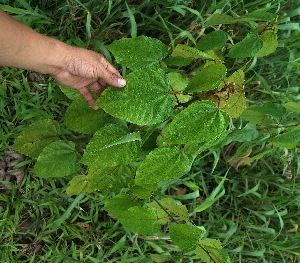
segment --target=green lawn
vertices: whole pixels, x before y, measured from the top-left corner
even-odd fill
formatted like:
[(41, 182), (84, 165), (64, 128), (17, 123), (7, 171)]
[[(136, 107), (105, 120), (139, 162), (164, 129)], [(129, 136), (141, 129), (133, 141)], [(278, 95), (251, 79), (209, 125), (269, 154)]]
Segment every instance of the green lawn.
[[(300, 3), (296, 0), (286, 0), (268, 1), (264, 0), (182, 1), (119, 1), (74, 0), (64, 1), (14, 1), (2, 0), (0, 7), (18, 19), (40, 32), (74, 45), (95, 50), (104, 54), (106, 58), (114, 63), (106, 45), (117, 39), (144, 35), (159, 39), (172, 50), (177, 44), (195, 45), (204, 34), (210, 30), (209, 26), (204, 30), (205, 21), (214, 13), (227, 14), (236, 17), (261, 9), (277, 15), (276, 23), (278, 27), (278, 48), (274, 54), (249, 61), (247, 65), (245, 88), (248, 107), (255, 107), (230, 123), (234, 131), (241, 131), (228, 136), (225, 142), (199, 155), (189, 174), (161, 188), (161, 195), (174, 196), (188, 207), (193, 223), (206, 229), (205, 237), (219, 239), (233, 262), (300, 262), (300, 233), (298, 229), (300, 214), (300, 158), (298, 141), (290, 147), (283, 143), (275, 146), (265, 140), (300, 124), (300, 60)], [(201, 262), (188, 254), (184, 254), (170, 240), (169, 235), (142, 237), (123, 228), (121, 224), (103, 209), (107, 196), (100, 192), (69, 197), (65, 191), (70, 178), (45, 180), (32, 176), (34, 160), (26, 158), (17, 168), (25, 166), (25, 177), (17, 188), (13, 182), (3, 181), (0, 186), (0, 262), (153, 262), (150, 254), (174, 255), (174, 259), (156, 262)], [(17, 136), (30, 124), (40, 119), (52, 119), (59, 122), (65, 135), (78, 142), (78, 147), (84, 147), (90, 136), (69, 131), (63, 124), (64, 114), (71, 101), (61, 90), (58, 84), (49, 77), (22, 70), (0, 67), (0, 156), (4, 156), (4, 151), (11, 148)], [(223, 24), (219, 27), (231, 36), (244, 36), (245, 32), (255, 27), (255, 23), (247, 25), (241, 23)], [(220, 188), (213, 203), (200, 213), (194, 213), (195, 209), (218, 189), (225, 174), (224, 190)], [(243, 62), (239, 59), (230, 59), (231, 71), (241, 68)], [(259, 121), (253, 119), (253, 111), (261, 113)], [(264, 27), (274, 27), (274, 23), (264, 23)], [(115, 65), (124, 73), (125, 69)]]

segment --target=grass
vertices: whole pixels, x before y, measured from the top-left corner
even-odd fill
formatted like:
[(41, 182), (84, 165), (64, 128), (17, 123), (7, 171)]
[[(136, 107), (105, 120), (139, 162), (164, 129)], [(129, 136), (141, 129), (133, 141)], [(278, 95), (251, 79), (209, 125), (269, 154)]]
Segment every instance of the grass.
[[(269, 132), (278, 133), (282, 126), (299, 121), (299, 115), (290, 114), (277, 121), (275, 126), (258, 128), (258, 138), (252, 142), (232, 142), (220, 148), (213, 149), (198, 158), (196, 164), (189, 175), (173, 183), (172, 187), (165, 190), (186, 204), (191, 211), (207, 198), (220, 183), (223, 176), (227, 173), (227, 178), (224, 184), (225, 194), (219, 197), (213, 205), (202, 212), (193, 215), (194, 222), (200, 226), (204, 226), (209, 237), (220, 239), (233, 262), (300, 262), (300, 236), (298, 228), (300, 213), (300, 166), (299, 149), (272, 148), (259, 140), (265, 137)], [(247, 73), (249, 81), (246, 85), (249, 106), (268, 102), (279, 104), (289, 101), (299, 102), (299, 25), (300, 5), (296, 1), (267, 1), (263, 0), (249, 1), (158, 1), (121, 1), (102, 1), (101, 5), (93, 0), (82, 2), (78, 0), (66, 1), (4, 1), (5, 9), (38, 31), (58, 38), (73, 45), (92, 48), (110, 57), (104, 45), (116, 39), (143, 34), (160, 39), (171, 47), (178, 43), (194, 43), (199, 37), (203, 22), (211, 13), (241, 14), (265, 7), (271, 12), (279, 12), (279, 47), (275, 54), (257, 61), (252, 70)], [(150, 237), (145, 240), (125, 230), (103, 210), (105, 200), (101, 192), (77, 197), (68, 197), (65, 192), (67, 180), (43, 180), (30, 176), (32, 167), (29, 163), (23, 183), (17, 189), (13, 184), (11, 190), (1, 188), (0, 201), (0, 248), (1, 262), (151, 262), (149, 255), (153, 253), (163, 254), (177, 251), (176, 247), (168, 242), (168, 237), (162, 238)], [(0, 153), (11, 146), (17, 135), (32, 122), (41, 118), (49, 118), (61, 121), (69, 101), (59, 90), (56, 83), (46, 76), (39, 76), (19, 69), (1, 68), (0, 73)], [(237, 171), (225, 161), (245, 145), (252, 148), (251, 157), (256, 156), (249, 166), (241, 166)], [(236, 24), (234, 29), (242, 34), (244, 27)], [(246, 122), (240, 120), (235, 126), (244, 127)], [(184, 256), (181, 262), (194, 262), (189, 258)]]

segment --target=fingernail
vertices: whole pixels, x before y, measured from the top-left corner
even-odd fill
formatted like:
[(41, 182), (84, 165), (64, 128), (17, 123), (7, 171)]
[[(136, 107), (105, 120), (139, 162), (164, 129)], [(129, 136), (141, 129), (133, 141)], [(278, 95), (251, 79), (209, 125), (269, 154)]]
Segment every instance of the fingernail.
[(118, 80), (118, 84), (122, 85), (120, 86), (125, 86), (126, 84), (126, 80), (122, 78), (119, 78)]
[(94, 105), (93, 107), (92, 105), (93, 110), (98, 110), (99, 108), (99, 107)]

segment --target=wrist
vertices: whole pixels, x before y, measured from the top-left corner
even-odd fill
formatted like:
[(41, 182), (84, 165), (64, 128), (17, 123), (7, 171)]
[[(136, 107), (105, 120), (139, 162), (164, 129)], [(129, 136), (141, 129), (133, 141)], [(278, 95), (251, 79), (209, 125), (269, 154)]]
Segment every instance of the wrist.
[(45, 50), (46, 53), (42, 56), (43, 58), (41, 62), (40, 68), (35, 69), (35, 71), (37, 71), (43, 74), (46, 74), (53, 75), (58, 71), (62, 70), (66, 65), (67, 58), (69, 51), (72, 47), (60, 41), (53, 38), (47, 37), (46, 38), (45, 42), (48, 43), (44, 46), (48, 47)]

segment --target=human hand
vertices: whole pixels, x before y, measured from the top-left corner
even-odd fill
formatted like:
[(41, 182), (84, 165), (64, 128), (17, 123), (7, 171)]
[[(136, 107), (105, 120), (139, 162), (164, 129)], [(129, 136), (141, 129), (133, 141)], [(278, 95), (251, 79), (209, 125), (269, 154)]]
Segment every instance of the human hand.
[[(92, 94), (89, 88), (93, 90), (99, 97), (104, 89), (109, 85), (121, 88), (125, 86), (126, 82), (119, 73), (101, 54), (85, 49), (67, 46), (65, 55), (62, 64), (58, 70), (51, 74), (54, 79), (64, 85), (77, 89), (91, 106), (95, 103), (95, 99)], [(97, 106), (93, 106), (94, 110), (98, 108)]]

